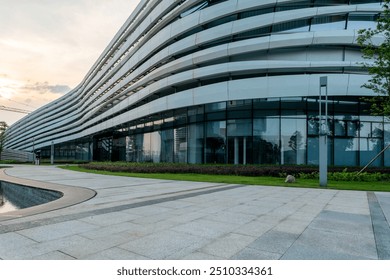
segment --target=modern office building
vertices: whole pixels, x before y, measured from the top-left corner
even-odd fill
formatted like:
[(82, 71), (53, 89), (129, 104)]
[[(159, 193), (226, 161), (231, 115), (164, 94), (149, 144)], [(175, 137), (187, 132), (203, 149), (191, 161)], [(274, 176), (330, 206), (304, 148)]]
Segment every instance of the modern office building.
[[(367, 0), (142, 0), (138, 6), (78, 86), (63, 97), (37, 110), (10, 127), (6, 148), (21, 150), (41, 150), (42, 157), (49, 157), (53, 147), (55, 159), (106, 160), (162, 162), (259, 164), (318, 164), (320, 77), (327, 77), (329, 135), (328, 140), (329, 165), (363, 166), (390, 142), (390, 123), (383, 117), (370, 117), (369, 106), (362, 98), (373, 94), (360, 86), (370, 78), (361, 66), (361, 51), (356, 43), (357, 30), (374, 26), (382, 8), (380, 1)], [(374, 166), (390, 166), (390, 150), (374, 161)]]

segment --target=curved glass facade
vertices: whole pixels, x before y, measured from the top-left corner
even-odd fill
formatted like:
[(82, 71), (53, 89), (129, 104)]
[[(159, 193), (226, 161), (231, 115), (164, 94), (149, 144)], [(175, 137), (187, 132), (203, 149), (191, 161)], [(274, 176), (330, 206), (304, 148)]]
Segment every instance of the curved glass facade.
[[(9, 128), (6, 149), (41, 150), (43, 157), (50, 157), (53, 148), (55, 160), (116, 160), (160, 162), (255, 164), (318, 164), (318, 109), (319, 77), (328, 76), (329, 94), (329, 164), (341, 166), (364, 165), (389, 142), (389, 123), (382, 118), (370, 116), (368, 106), (361, 99), (374, 94), (361, 86), (371, 76), (361, 67), (363, 60), (359, 46), (356, 41), (359, 29), (373, 27), (382, 10), (381, 1), (369, 0), (286, 0), (282, 1), (234, 0), (141, 0), (139, 5), (113, 39), (78, 87), (59, 99), (39, 109)], [(375, 166), (389, 166), (389, 150), (374, 162)]]
[[(169, 111), (127, 124), (116, 130), (114, 135), (108, 137), (104, 135), (77, 143), (56, 148), (56, 158), (66, 158), (87, 159), (93, 155), (94, 160), (123, 160), (135, 162), (217, 163), (244, 164), (301, 164), (318, 165), (319, 123), (319, 107), (318, 98), (302, 98), (281, 98), (255, 99), (214, 103)], [(329, 100), (328, 105), (329, 114), (328, 119), (329, 134), (328, 141), (328, 157), (330, 165), (341, 166), (364, 166), (386, 146), (390, 144), (390, 122), (381, 117), (368, 116), (369, 106), (358, 97), (339, 97)], [(387, 151), (374, 161), (373, 166), (390, 166), (390, 151)], [(43, 150), (44, 155), (49, 156), (50, 150)], [(94, 142), (94, 150), (88, 147)]]

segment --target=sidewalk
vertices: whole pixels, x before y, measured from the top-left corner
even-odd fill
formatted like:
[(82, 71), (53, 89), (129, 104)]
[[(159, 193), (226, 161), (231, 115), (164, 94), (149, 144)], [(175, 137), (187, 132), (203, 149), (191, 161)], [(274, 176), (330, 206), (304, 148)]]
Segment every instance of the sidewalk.
[(390, 193), (344, 191), (219, 184), (133, 178), (73, 172), (50, 166), (17, 166), (4, 171), (15, 180), (34, 180), (43, 186), (52, 184), (93, 189), (97, 196), (71, 206), (28, 216), (0, 221), (0, 259), (90, 259), (241, 259), (354, 259), (390, 259)]

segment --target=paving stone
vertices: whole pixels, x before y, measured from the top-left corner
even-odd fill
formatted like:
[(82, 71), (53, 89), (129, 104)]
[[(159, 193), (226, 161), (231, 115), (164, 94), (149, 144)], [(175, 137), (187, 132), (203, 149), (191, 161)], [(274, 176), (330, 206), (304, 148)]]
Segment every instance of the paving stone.
[(141, 215), (132, 214), (123, 212), (119, 212), (114, 212), (98, 215), (93, 215), (79, 220), (81, 221), (100, 226), (104, 226), (121, 224), (125, 222), (131, 221), (136, 219), (142, 217)]
[(283, 254), (269, 252), (255, 249), (249, 247), (244, 249), (238, 253), (232, 256), (230, 259), (235, 260), (279, 260), (282, 255)]
[(32, 258), (34, 260), (74, 260), (75, 258), (63, 253), (63, 252), (58, 251), (55, 251), (51, 252), (37, 256)]
[(298, 239), (299, 235), (290, 233), (272, 230), (265, 233), (250, 244), (248, 247), (261, 251), (265, 251), (278, 254), (283, 254), (291, 247), (294, 242)]
[(93, 260), (149, 260), (149, 258), (134, 253), (127, 250), (116, 247), (113, 247), (96, 253), (84, 256), (82, 259)]
[(324, 211), (310, 224), (310, 228), (317, 229), (325, 231), (334, 231), (347, 234), (361, 234), (371, 236), (373, 235), (372, 224), (371, 219), (369, 215), (362, 215), (346, 213), (331, 211)]
[(200, 249), (200, 252), (220, 257), (223, 259), (227, 259), (243, 249), (253, 242), (255, 238), (250, 236), (232, 233), (219, 238)]
[(182, 258), (184, 260), (221, 260), (221, 258), (216, 256), (211, 255), (200, 252), (195, 251), (187, 255)]
[(171, 228), (174, 232), (182, 232), (193, 235), (208, 238), (217, 238), (230, 232), (239, 226), (235, 224), (224, 223), (213, 221), (205, 219), (199, 219), (194, 221)]
[(171, 181), (78, 173), (47, 166), (18, 166), (6, 172), (17, 178), (33, 179), (49, 182), (60, 182), (67, 185), (88, 187), (97, 191), (97, 196), (80, 204), (54, 211), (1, 222), (0, 229), (0, 259), (209, 259), (378, 259), (378, 251), (382, 256), (388, 256), (390, 208), (390, 194), (376, 192), (377, 202), (369, 204), (366, 192), (343, 191), (322, 189), (302, 189), (296, 188), (230, 185), (208, 183)]
[(231, 211), (224, 211), (222, 212), (217, 213), (214, 215), (209, 215), (208, 219), (219, 222), (223, 222), (235, 224), (239, 224), (239, 225), (248, 223), (253, 220), (258, 216), (247, 214), (239, 213), (235, 213)]
[(118, 247), (152, 259), (179, 259), (192, 253), (211, 241), (209, 239), (195, 236), (189, 234), (176, 232), (169, 230), (149, 235), (145, 237), (123, 244)]
[(12, 232), (8, 232), (0, 235), (0, 256), (2, 256), (3, 255), (5, 251), (13, 250), (17, 250), (19, 247), (23, 247), (35, 244), (37, 244), (37, 242), (32, 240), (31, 239), (17, 233)]
[(385, 193), (375, 192), (375, 194), (379, 203), (388, 223), (390, 223), (390, 193)]
[(78, 244), (74, 244), (61, 249), (61, 251), (75, 258), (80, 259), (84, 258), (86, 256), (99, 252), (103, 251), (124, 243), (128, 242), (130, 240), (134, 240), (126, 233), (125, 232), (114, 234), (109, 237), (100, 238), (91, 240), (87, 240), (82, 243)]
[(23, 230), (20, 230), (19, 233), (33, 240), (41, 242), (44, 241), (57, 239), (79, 233), (90, 231), (94, 229), (98, 229), (98, 227), (87, 223), (75, 220), (76, 221), (66, 221), (66, 222), (36, 227)]
[(375, 246), (375, 241), (373, 236), (369, 237), (365, 235), (353, 234), (344, 234), (340, 232), (332, 231), (327, 231), (309, 228), (304, 232), (302, 234), (299, 238), (287, 251), (282, 258), (283, 259), (312, 260), (310, 259), (319, 260), (324, 260), (328, 259), (335, 260), (376, 259), (378, 258)]

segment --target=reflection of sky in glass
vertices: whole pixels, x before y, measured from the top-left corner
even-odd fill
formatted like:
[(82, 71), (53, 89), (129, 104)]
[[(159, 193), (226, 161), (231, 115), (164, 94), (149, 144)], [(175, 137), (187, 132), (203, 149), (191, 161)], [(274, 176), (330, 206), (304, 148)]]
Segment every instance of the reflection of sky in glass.
[(4, 195), (0, 192), (0, 213), (3, 213), (13, 211), (19, 209), (9, 201), (8, 201)]

